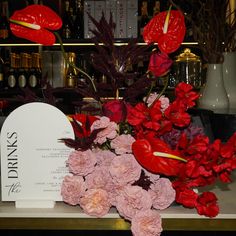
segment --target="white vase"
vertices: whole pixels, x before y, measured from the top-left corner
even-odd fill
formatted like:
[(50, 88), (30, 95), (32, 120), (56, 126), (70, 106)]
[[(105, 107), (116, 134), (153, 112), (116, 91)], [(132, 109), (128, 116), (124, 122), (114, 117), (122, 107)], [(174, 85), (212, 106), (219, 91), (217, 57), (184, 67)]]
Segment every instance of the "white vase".
[(223, 73), (223, 77), (224, 83), (228, 98), (229, 98), (229, 113), (232, 114), (236, 114), (236, 52), (227, 52), (225, 53), (224, 54)]
[(223, 64), (208, 64), (207, 72), (206, 77), (206, 82), (201, 94), (199, 101), (199, 107), (205, 109), (213, 111), (214, 113), (227, 114), (229, 110), (229, 100), (224, 86), (223, 75)]

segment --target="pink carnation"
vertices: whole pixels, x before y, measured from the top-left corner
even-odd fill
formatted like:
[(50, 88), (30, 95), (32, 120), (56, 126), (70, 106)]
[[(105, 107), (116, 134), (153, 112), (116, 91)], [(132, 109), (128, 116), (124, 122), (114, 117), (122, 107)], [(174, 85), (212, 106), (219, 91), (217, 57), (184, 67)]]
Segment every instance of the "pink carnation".
[(85, 195), (81, 198), (80, 205), (85, 212), (86, 214), (97, 217), (101, 217), (107, 214), (108, 213), (111, 206), (110, 202), (109, 201), (108, 194), (105, 190), (101, 189), (90, 189), (86, 191)]
[(133, 218), (131, 222), (131, 230), (134, 236), (158, 236), (161, 234), (162, 230), (162, 222), (161, 217), (157, 211), (153, 210), (146, 210), (144, 211), (139, 211)]
[(62, 183), (61, 192), (62, 197), (63, 201), (71, 205), (75, 205), (79, 204), (81, 196), (84, 195), (85, 191), (85, 183), (83, 177), (79, 176), (72, 176), (66, 175)]
[(118, 126), (115, 122), (111, 122), (109, 118), (104, 116), (103, 116), (98, 120), (94, 121), (94, 122), (91, 127), (91, 131), (102, 128), (104, 130), (102, 130), (98, 133), (96, 138), (94, 141), (94, 143), (102, 144), (106, 142), (108, 138), (109, 139), (113, 139), (117, 136), (117, 132)]
[(108, 166), (106, 167), (110, 166), (110, 165), (112, 161), (116, 156), (116, 154), (115, 154), (109, 150), (105, 150), (97, 149), (96, 151), (97, 163), (98, 165), (103, 166)]
[(145, 174), (149, 179), (152, 183), (154, 183), (159, 180), (160, 176), (161, 175), (155, 174), (150, 172), (145, 169), (143, 169)]
[(93, 171), (96, 163), (96, 157), (94, 153), (89, 149), (90, 150), (82, 151), (73, 151), (70, 155), (67, 162), (69, 167), (69, 171), (74, 174), (77, 175), (85, 176)]
[(88, 189), (92, 189), (97, 188), (105, 189), (106, 191), (106, 186), (110, 181), (111, 177), (109, 172), (106, 167), (102, 166), (96, 166), (94, 170), (91, 174), (87, 175), (85, 179)]
[(128, 153), (132, 153), (132, 145), (135, 140), (134, 137), (133, 137), (129, 134), (127, 135), (123, 134), (119, 136), (118, 136), (114, 139), (111, 142), (111, 148), (115, 150), (115, 153), (120, 155), (123, 154)]
[[(159, 99), (159, 100), (161, 103), (161, 111), (163, 112), (169, 107), (170, 101), (169, 103), (169, 98), (164, 96), (163, 94)], [(155, 93), (151, 93), (148, 98), (147, 102), (148, 106), (151, 106), (154, 101), (155, 101), (159, 94)], [(143, 100), (145, 101), (146, 100), (146, 96)]]
[(124, 189), (126, 185), (120, 184), (116, 182), (112, 181), (112, 180), (111, 178), (109, 182), (106, 186), (106, 189), (108, 193), (109, 197), (109, 200), (112, 205), (115, 206), (117, 205), (117, 198)]
[(139, 179), (141, 172), (141, 167), (138, 163), (135, 158), (132, 154), (124, 154), (122, 155), (117, 157), (113, 159), (109, 170), (113, 180), (121, 184), (133, 183), (135, 181)]
[(166, 178), (160, 178), (160, 179), (156, 181), (156, 183), (151, 185), (150, 188), (149, 192), (151, 196), (153, 204), (153, 208), (161, 210), (165, 209), (171, 205), (175, 200), (176, 193), (172, 186), (172, 184), (170, 180)]
[(150, 209), (152, 205), (152, 201), (150, 196), (147, 191), (138, 186), (134, 186), (128, 185), (124, 187), (124, 189), (117, 198), (117, 203), (116, 207), (120, 215), (124, 217), (126, 219), (131, 220), (135, 215), (138, 211), (142, 211), (145, 210)]

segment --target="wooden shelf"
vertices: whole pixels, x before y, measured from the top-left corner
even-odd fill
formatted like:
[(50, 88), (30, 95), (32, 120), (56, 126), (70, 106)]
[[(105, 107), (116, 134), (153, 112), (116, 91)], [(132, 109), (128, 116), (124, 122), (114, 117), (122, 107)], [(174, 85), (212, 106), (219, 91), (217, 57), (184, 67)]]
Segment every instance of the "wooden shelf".
[[(52, 209), (23, 209), (15, 208), (14, 202), (0, 202), (0, 229), (32, 229), (77, 230), (130, 230), (130, 223), (119, 217), (119, 216), (115, 208), (112, 208), (106, 216), (102, 218), (95, 218), (87, 215), (78, 207), (70, 206), (61, 202), (57, 202), (55, 207)], [(236, 181), (227, 185), (217, 184), (214, 186), (210, 186), (208, 189), (215, 192), (218, 198), (220, 208), (220, 212), (218, 216), (214, 218), (209, 218), (198, 215), (194, 209), (188, 209), (178, 205), (174, 205), (165, 210), (160, 212), (162, 217), (163, 225), (164, 230), (199, 231), (236, 231), (236, 203), (235, 199), (236, 193)], [(233, 178), (236, 179), (236, 173), (234, 173)]]

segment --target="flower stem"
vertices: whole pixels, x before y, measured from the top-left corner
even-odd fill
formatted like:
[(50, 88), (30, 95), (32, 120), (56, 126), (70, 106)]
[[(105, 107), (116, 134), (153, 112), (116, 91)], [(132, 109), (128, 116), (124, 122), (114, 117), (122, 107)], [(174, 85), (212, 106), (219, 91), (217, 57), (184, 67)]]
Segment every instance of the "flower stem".
[(81, 69), (73, 64), (69, 62), (65, 52), (64, 47), (62, 40), (60, 36), (57, 32), (54, 32), (54, 33), (56, 36), (60, 44), (64, 59), (65, 59), (66, 63), (73, 67), (73, 68), (77, 70), (84, 75), (90, 80), (90, 82), (92, 85), (94, 92), (97, 92), (97, 90), (93, 80), (91, 77), (91, 76)]
[[(154, 86), (155, 81), (153, 81), (152, 80), (151, 85), (148, 91), (145, 101), (146, 104), (151, 93)], [(150, 76), (150, 74), (147, 75)], [(147, 73), (148, 73), (148, 72), (147, 71)]]
[(151, 107), (152, 107), (156, 100), (157, 100), (163, 95), (166, 90), (168, 85), (168, 80), (169, 82), (168, 77), (165, 78), (163, 78), (164, 82), (164, 86), (162, 90), (158, 95), (157, 97), (150, 106)]

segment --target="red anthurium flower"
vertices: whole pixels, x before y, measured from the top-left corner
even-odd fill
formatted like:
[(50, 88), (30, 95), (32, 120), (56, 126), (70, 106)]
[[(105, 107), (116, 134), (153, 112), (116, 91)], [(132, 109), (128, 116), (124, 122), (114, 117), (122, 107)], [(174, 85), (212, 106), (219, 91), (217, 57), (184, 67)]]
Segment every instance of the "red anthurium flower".
[(39, 5), (35, 4), (36, 5), (30, 5), (25, 8), (21, 10), (15, 11), (13, 15), (10, 18), (10, 27), (13, 34), (18, 37), (27, 39), (31, 41), (45, 45), (51, 45), (55, 43), (55, 35), (51, 32), (47, 30), (56, 30), (60, 29), (62, 25), (62, 21), (60, 17), (52, 10), (48, 7), (43, 5)]
[(173, 62), (168, 56), (166, 53), (164, 53), (155, 51), (153, 52), (152, 53), (149, 62), (148, 70), (152, 72), (156, 77), (162, 76), (168, 72)]
[(143, 36), (145, 42), (148, 43), (158, 43), (158, 46), (160, 50), (161, 51), (168, 54), (173, 52), (178, 49), (181, 44), (183, 41), (185, 34), (186, 30), (184, 16), (180, 11), (176, 10), (170, 10), (172, 11), (168, 11), (162, 12), (158, 14), (150, 20), (148, 24), (144, 27)]
[(140, 139), (135, 141), (132, 146), (132, 150), (135, 157), (140, 164), (146, 169), (154, 173), (163, 174), (167, 176), (178, 176), (184, 164), (185, 160), (179, 157), (179, 153), (172, 150), (169, 147), (165, 142), (159, 139), (155, 138), (149, 138), (149, 140), (145, 139)]
[(210, 217), (215, 217), (219, 212), (219, 207), (217, 204), (217, 199), (214, 193), (210, 192), (204, 192), (198, 197), (197, 201), (196, 208), (198, 212), (198, 214), (203, 215)]

